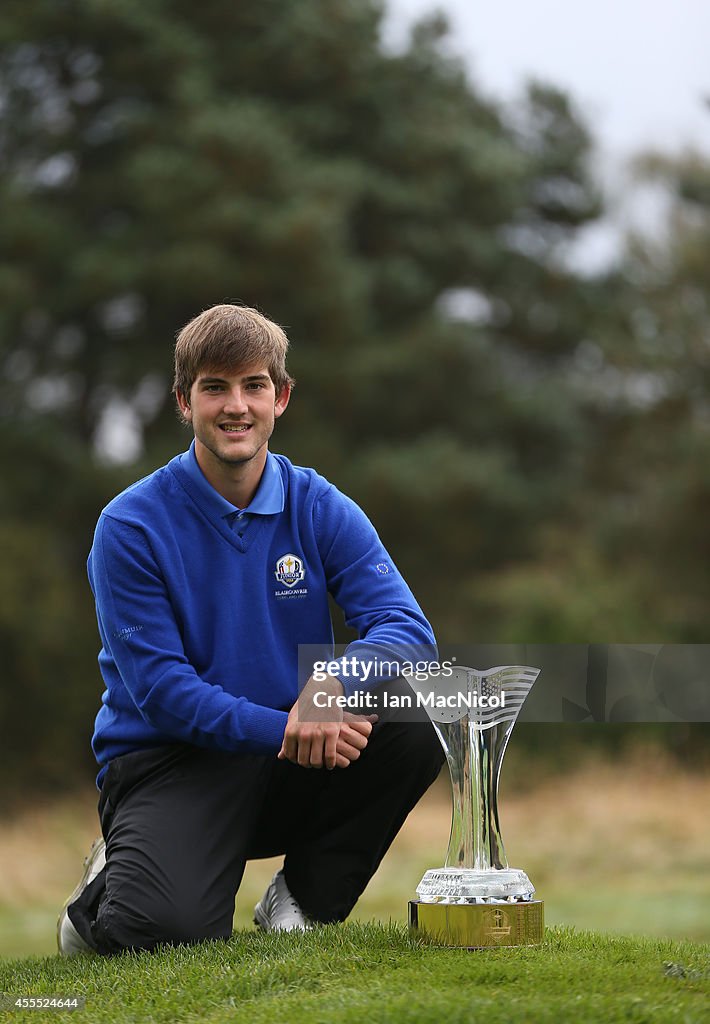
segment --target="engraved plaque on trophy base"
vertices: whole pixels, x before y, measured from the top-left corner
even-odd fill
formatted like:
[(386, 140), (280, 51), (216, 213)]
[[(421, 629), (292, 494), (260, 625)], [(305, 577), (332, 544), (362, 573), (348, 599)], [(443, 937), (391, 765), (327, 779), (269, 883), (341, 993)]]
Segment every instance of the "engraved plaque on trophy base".
[(542, 942), (544, 931), (544, 901), (531, 901), (512, 903), (432, 903), (415, 900), (409, 902), (409, 926), (417, 936), (438, 945), (479, 949), (533, 945)]

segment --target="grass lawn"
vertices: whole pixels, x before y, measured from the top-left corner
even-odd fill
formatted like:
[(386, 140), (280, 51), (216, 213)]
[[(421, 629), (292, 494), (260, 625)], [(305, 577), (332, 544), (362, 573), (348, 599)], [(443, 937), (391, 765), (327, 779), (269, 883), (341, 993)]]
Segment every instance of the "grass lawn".
[[(651, 750), (631, 761), (584, 763), (563, 777), (538, 779), (521, 790), (514, 763), (502, 779), (501, 812), (508, 861), (528, 873), (544, 902), (547, 925), (575, 926), (578, 930), (705, 942), (710, 941), (710, 874), (707, 869), (710, 844), (710, 779), (705, 773), (685, 774)], [(97, 832), (96, 791), (89, 790), (74, 798), (28, 806), (22, 814), (0, 823), (0, 958), (52, 954), (55, 949), (54, 933), (58, 911), (80, 876), (82, 859)], [(408, 900), (425, 870), (442, 862), (450, 828), (450, 802), (447, 779), (443, 775), (413, 812), (354, 911), (353, 920), (405, 923)], [(250, 928), (253, 908), (280, 861), (251, 861), (236, 900), (235, 929)]]
[[(100, 1024), (245, 1021), (251, 1024), (301, 1024), (430, 1022), (434, 1024), (511, 1024), (615, 1022), (699, 1024), (710, 1019), (710, 945), (616, 937), (562, 928), (549, 929), (542, 946), (481, 952), (438, 948), (410, 939), (404, 926), (353, 923), (326, 927), (307, 934), (266, 935), (253, 931), (237, 931), (229, 942), (162, 950), (153, 954), (125, 954), (109, 960), (89, 956), (33, 958), (0, 963), (0, 991), (18, 996), (46, 995), (83, 997), (86, 1005), (74, 1017)], [(0, 1014), (2, 1020), (57, 1021), (57, 1010), (10, 1010)]]
[[(532, 780), (526, 788), (516, 787), (512, 769), (508, 792), (504, 773), (501, 800), (503, 834), (510, 863), (527, 871), (545, 904), (547, 939), (541, 947), (480, 952), (435, 948), (411, 940), (405, 928), (407, 902), (425, 869), (441, 863), (449, 834), (450, 802), (445, 778), (433, 787), (408, 820), (346, 925), (297, 936), (260, 934), (251, 925), (252, 909), (279, 862), (250, 862), (237, 899), (234, 937), (228, 942), (106, 959), (81, 957), (69, 962), (54, 955), (57, 911), (79, 877), (82, 859), (96, 833), (95, 791), (68, 800), (33, 806), (0, 827), (0, 958), (0, 991), (17, 995), (83, 996), (87, 1005), (75, 1018), (95, 1022), (237, 1021), (275, 1024), (420, 1021), (441, 1024), (621, 1022), (710, 1022), (710, 876), (708, 872), (710, 781), (705, 774), (681, 773), (653, 751), (629, 763), (588, 763), (560, 778)], [(0, 1020), (57, 1020), (57, 1011), (0, 1009)]]

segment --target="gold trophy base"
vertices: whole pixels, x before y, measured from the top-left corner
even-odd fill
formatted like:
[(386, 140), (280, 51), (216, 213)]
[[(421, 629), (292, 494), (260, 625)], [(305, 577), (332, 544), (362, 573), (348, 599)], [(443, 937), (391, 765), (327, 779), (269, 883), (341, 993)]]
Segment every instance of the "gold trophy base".
[(544, 902), (540, 901), (498, 904), (463, 904), (431, 903), (415, 900), (409, 902), (409, 927), (414, 934), (435, 944), (452, 947), (464, 947), (472, 949), (481, 949), (533, 945), (542, 942), (544, 933)]

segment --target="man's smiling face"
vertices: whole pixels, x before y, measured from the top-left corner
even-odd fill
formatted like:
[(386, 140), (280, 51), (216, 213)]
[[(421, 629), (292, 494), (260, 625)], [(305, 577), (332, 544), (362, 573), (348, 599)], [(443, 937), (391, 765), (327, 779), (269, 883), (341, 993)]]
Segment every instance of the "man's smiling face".
[(225, 468), (255, 461), (262, 469), (266, 459), (267, 444), (274, 428), (275, 420), (285, 411), (291, 393), (287, 386), (278, 396), (267, 369), (260, 365), (253, 365), (234, 372), (203, 371), (198, 375), (191, 388), (189, 404), (181, 394), (178, 398), (183, 417), (193, 425), (198, 461)]

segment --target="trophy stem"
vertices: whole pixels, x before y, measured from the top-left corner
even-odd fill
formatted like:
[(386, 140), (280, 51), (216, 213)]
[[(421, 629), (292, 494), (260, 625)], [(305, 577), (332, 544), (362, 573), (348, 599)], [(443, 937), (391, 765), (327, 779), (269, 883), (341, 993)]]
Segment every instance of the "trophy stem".
[(502, 757), (513, 723), (505, 723), (506, 729), (496, 726), (483, 730), (466, 715), (461, 721), (449, 724), (433, 723), (446, 753), (450, 773), (452, 794), (452, 823), (445, 867), (480, 870), (501, 869), (508, 866), (500, 830), (497, 796)]
[(482, 732), (473, 722), (469, 726), (472, 767), (472, 798), (476, 799), (478, 812), (474, 819), (474, 847), (473, 852), (474, 868), (479, 870), (507, 868), (508, 864), (503, 846), (498, 816), (498, 783), (502, 758), (502, 750), (495, 764), (487, 739), (495, 728)]

